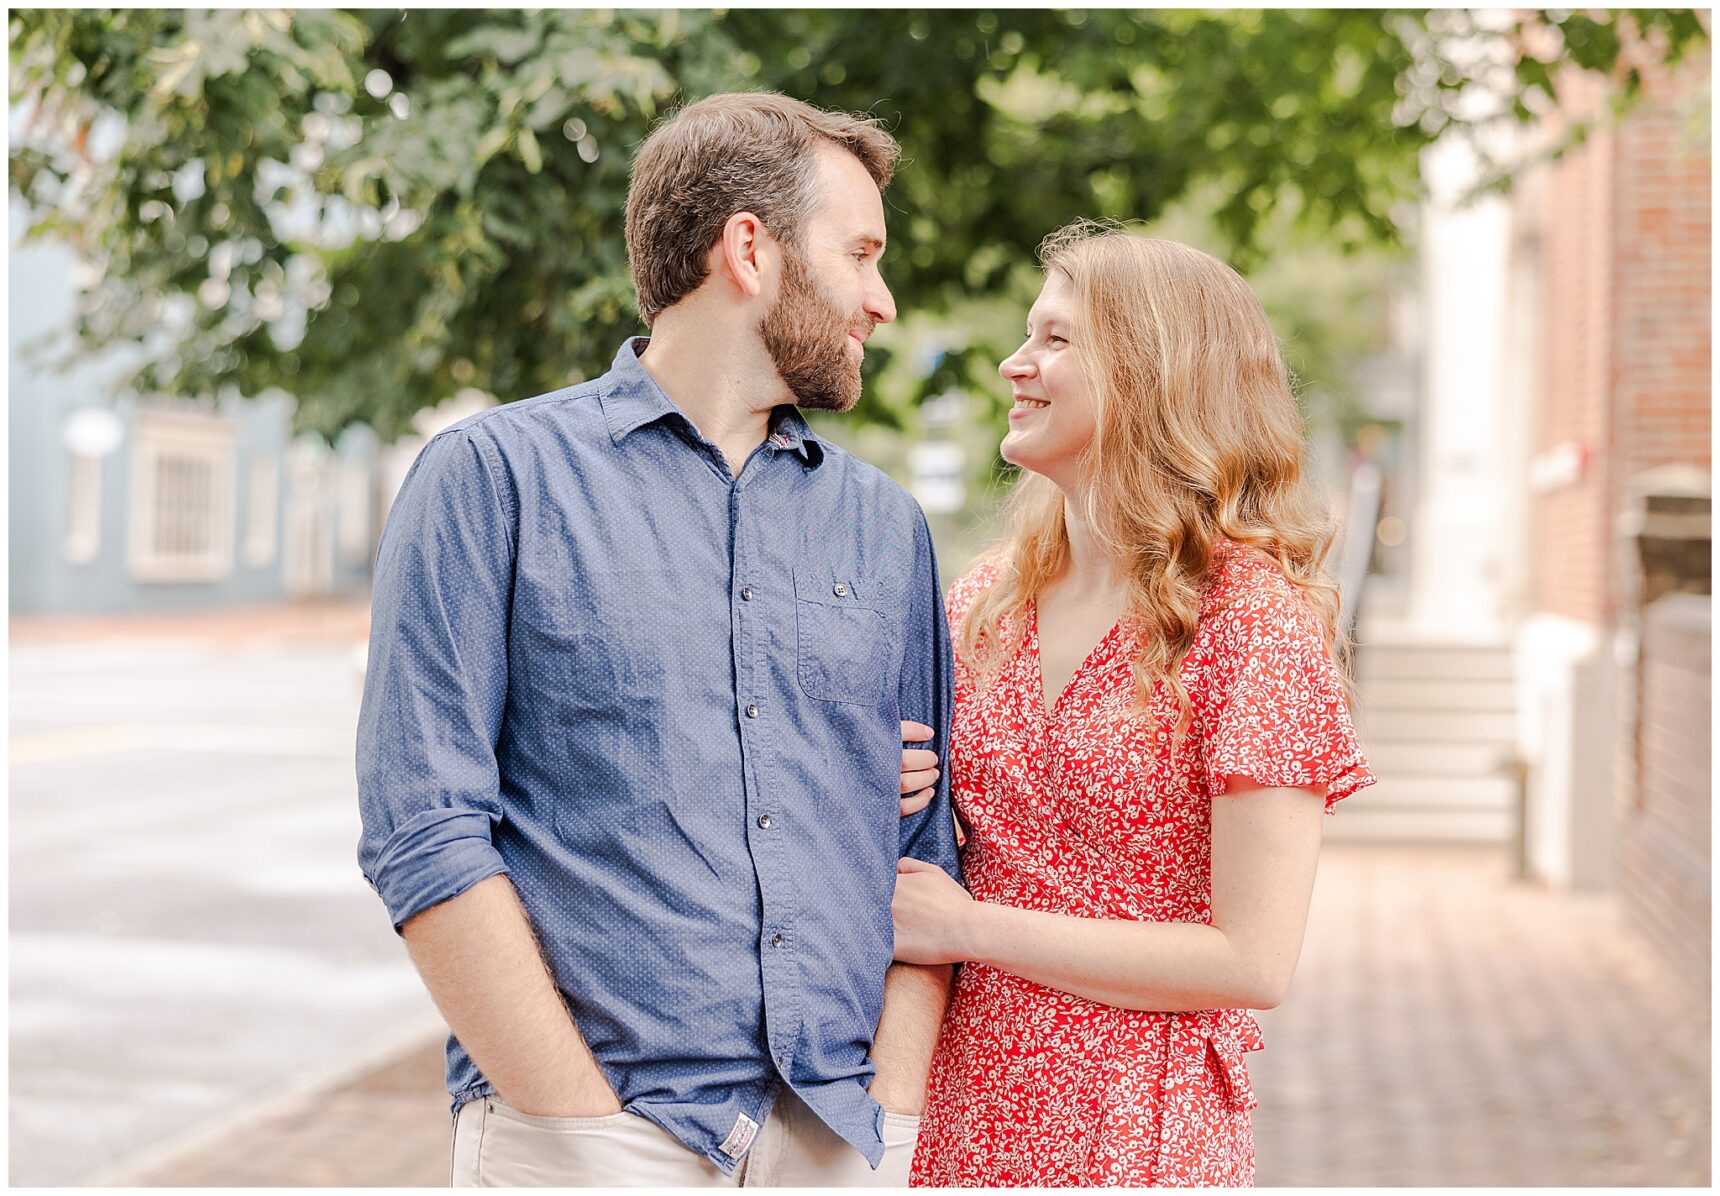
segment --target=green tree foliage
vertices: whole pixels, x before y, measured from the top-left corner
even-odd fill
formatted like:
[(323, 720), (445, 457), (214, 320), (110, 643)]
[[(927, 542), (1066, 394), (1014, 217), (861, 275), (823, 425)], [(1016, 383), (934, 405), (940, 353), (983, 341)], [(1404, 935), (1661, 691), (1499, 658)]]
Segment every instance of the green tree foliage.
[[(64, 237), (95, 267), (76, 329), (85, 351), (129, 342), (145, 349), (133, 387), (192, 396), (282, 387), (300, 396), (300, 424), (328, 434), (358, 420), (392, 437), (420, 410), (469, 385), (511, 399), (601, 371), (621, 337), (638, 328), (621, 234), (628, 161), (653, 122), (676, 103), (721, 90), (765, 88), (886, 118), (907, 157), (889, 197), (889, 276), (903, 310), (943, 311), (1011, 283), (1042, 234), (1076, 215), (1152, 220), (1198, 186), (1230, 258), (1245, 269), (1261, 261), (1264, 231), (1288, 224), (1341, 250), (1393, 243), (1403, 205), (1418, 196), (1418, 153), (1435, 137), (1536, 116), (1568, 66), (1615, 76), (1625, 97), (1637, 86), (1643, 53), (1674, 59), (1706, 39), (1691, 13), (1539, 14), (1486, 30), (1462, 13), (1324, 11), (313, 11), (13, 10), (10, 19), (14, 124), (10, 182), (36, 215), (26, 237)], [(897, 367), (898, 385), (869, 387), (862, 419), (898, 425), (920, 395), (995, 362), (997, 346), (980, 337), (945, 355), (941, 377)]]

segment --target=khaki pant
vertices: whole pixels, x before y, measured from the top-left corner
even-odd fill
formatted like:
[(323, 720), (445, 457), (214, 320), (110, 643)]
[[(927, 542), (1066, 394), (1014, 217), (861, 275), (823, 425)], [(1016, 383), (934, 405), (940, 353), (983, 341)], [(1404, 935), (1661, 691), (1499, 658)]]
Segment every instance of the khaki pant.
[(718, 1188), (776, 1186), (853, 1187), (906, 1187), (920, 1118), (885, 1112), (883, 1126), (885, 1156), (875, 1172), (860, 1153), (830, 1130), (800, 1098), (784, 1087), (751, 1148), (729, 1176), (657, 1125), (627, 1112), (595, 1118), (553, 1118), (521, 1113), (494, 1096), (477, 1098), (459, 1107), (455, 1122), (451, 1186), (673, 1186)]

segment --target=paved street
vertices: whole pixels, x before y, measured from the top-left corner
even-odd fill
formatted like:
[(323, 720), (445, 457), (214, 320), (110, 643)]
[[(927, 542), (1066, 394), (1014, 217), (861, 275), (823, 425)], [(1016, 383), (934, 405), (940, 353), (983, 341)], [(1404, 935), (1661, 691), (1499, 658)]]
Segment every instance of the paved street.
[[(1622, 926), (1608, 898), (1558, 895), (1510, 882), (1499, 851), (1330, 845), (1322, 863), (1309, 939), (1292, 996), (1279, 1009), (1261, 1015), (1268, 1049), (1249, 1058), (1261, 1104), (1256, 1121), (1261, 1186), (1707, 1186), (1710, 1172), (1709, 1022), (1707, 1008), (1679, 990)], [(185, 1185), (437, 1185), (446, 1183), (449, 1145), (446, 1103), (440, 1089), (440, 1040), (428, 1038), (391, 1062), (282, 1107), (190, 1152), (123, 1174), (130, 1183)]]
[(74, 1184), (150, 1151), (166, 1150), (296, 1088), (321, 1086), (370, 1054), (419, 1037), (436, 1016), (354, 859), (357, 825), (351, 755), (359, 689), (354, 649), (363, 630), (363, 609), (327, 607), (146, 620), (13, 621), (10, 660), (10, 1179), (16, 1185)]

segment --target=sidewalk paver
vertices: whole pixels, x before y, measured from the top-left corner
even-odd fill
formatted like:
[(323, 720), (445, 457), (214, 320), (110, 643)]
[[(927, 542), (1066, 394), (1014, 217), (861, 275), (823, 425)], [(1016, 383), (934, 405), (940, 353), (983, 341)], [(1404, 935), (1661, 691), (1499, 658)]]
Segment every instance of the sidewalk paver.
[(1261, 1185), (1508, 1185), (1707, 1186), (1710, 1172), (1709, 1010), (1681, 987), (1625, 925), (1611, 896), (1564, 894), (1509, 880), (1504, 852), (1480, 849), (1345, 845), (1325, 852), (1299, 974), (1284, 1005), (1260, 1015), (1267, 1048), (1249, 1058), (1261, 1106), (1255, 1117)]
[(111, 1182), (124, 1186), (446, 1187), (450, 1176), (452, 1122), (443, 1081), (443, 1040), (439, 1035), (364, 1076), (161, 1166), (116, 1175)]
[[(1255, 1116), (1261, 1186), (1707, 1185), (1709, 1181), (1709, 1022), (1707, 1006), (1679, 987), (1623, 925), (1611, 898), (1554, 893), (1508, 880), (1504, 853), (1489, 850), (1341, 844), (1326, 849), (1301, 968), (1289, 1000), (1261, 1017), (1268, 1048), (1249, 1057), (1261, 1106)], [(151, 1185), (441, 1185), (448, 1175), (449, 1121), (442, 1091), (440, 1042), (427, 1042), (380, 1070), (131, 1181)]]

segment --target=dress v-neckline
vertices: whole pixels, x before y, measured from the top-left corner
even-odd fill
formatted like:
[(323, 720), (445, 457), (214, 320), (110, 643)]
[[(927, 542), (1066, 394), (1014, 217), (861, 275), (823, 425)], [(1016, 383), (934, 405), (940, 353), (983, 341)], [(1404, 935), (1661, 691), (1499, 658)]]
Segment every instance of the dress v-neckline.
[(1027, 641), (1033, 669), (1032, 688), (1039, 699), (1040, 711), (1047, 721), (1053, 721), (1058, 708), (1100, 653), (1118, 633), (1123, 621), (1120, 617), (1096, 642), (1078, 664), (1054, 700), (1048, 695), (1041, 657), (1037, 599), (1030, 599), (1027, 605), (1028, 617)]

